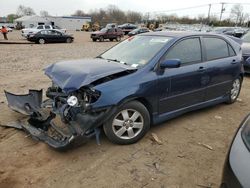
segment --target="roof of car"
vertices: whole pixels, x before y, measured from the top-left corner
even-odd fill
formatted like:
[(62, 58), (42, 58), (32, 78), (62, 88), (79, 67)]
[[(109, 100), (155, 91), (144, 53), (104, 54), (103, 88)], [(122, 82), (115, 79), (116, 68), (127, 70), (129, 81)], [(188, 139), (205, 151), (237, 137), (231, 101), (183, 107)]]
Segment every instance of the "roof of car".
[(141, 35), (162, 36), (166, 36), (176, 38), (180, 38), (188, 36), (203, 35), (207, 35), (208, 37), (208, 35), (212, 36), (210, 35), (217, 36), (223, 36), (219, 34), (209, 33), (199, 32), (195, 32), (179, 31), (160, 31), (158, 32), (153, 32), (145, 33), (141, 34)]

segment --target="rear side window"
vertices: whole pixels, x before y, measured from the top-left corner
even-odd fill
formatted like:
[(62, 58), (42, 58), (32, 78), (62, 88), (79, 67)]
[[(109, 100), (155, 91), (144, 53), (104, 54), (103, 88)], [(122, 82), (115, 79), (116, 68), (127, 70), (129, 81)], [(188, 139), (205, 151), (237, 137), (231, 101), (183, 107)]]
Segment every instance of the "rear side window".
[(37, 29), (43, 29), (43, 26), (38, 26)]
[(50, 29), (50, 26), (45, 26), (45, 29)]
[(202, 58), (201, 54), (201, 50), (200, 39), (198, 38), (189, 38), (191, 39), (187, 39), (183, 40), (175, 45), (166, 55), (163, 59), (163, 61), (169, 59), (178, 59), (180, 60), (182, 64), (193, 63), (197, 63), (201, 62)]
[(229, 57), (229, 53), (228, 46), (227, 42), (219, 38), (208, 37), (204, 37), (204, 42), (206, 50), (207, 59), (208, 61), (211, 60), (218, 59), (222, 58)]

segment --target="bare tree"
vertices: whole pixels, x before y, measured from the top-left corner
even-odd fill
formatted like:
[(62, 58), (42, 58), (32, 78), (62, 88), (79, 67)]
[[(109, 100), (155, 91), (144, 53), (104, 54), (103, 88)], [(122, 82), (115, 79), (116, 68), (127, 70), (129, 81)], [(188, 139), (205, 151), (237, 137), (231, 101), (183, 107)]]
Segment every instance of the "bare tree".
[(125, 13), (116, 6), (114, 5), (110, 5), (107, 7), (107, 11), (109, 18), (110, 22), (120, 23), (119, 24), (126, 22)]
[(7, 22), (11, 23), (15, 22), (13, 21), (19, 17), (15, 14), (8, 14), (7, 17)]
[(43, 10), (41, 11), (40, 12), (40, 16), (44, 17), (48, 17), (49, 15), (48, 11)]
[(76, 10), (74, 14), (71, 15), (74, 16), (83, 16), (81, 17), (86, 16), (85, 12), (81, 10)]
[(230, 14), (231, 19), (235, 22), (236, 26), (238, 23), (241, 24), (240, 22), (241, 22), (244, 13), (243, 12), (243, 6), (240, 4), (236, 4), (232, 7), (231, 12), (231, 16)]
[(132, 23), (140, 22), (142, 19), (142, 14), (138, 12), (133, 11), (129, 11), (126, 13), (127, 21), (127, 22)]
[(21, 5), (19, 5), (17, 9), (17, 13), (15, 13), (19, 16), (28, 16), (35, 15), (35, 13), (33, 9), (32, 8)]

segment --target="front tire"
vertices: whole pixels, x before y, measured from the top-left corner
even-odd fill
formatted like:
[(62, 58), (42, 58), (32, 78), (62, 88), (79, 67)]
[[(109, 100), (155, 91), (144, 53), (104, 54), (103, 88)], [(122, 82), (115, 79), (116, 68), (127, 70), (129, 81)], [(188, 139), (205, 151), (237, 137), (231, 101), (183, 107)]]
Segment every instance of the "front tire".
[(240, 93), (242, 82), (242, 78), (239, 77), (235, 79), (232, 84), (232, 87), (229, 94), (229, 101), (228, 99), (227, 103), (230, 104), (234, 103), (237, 99)]
[(66, 43), (72, 43), (72, 39), (71, 38), (67, 38), (66, 41)]
[(46, 40), (45, 42), (45, 39), (41, 38), (39, 40), (38, 38), (38, 43), (41, 44), (45, 44)]
[(128, 144), (132, 144), (138, 141), (139, 140), (146, 134), (150, 127), (150, 117), (149, 113), (147, 109), (144, 105), (137, 101), (132, 101), (125, 104), (118, 108), (118, 109), (104, 125), (104, 131), (109, 140), (114, 143), (123, 145)]
[(102, 42), (104, 41), (104, 37), (100, 36), (99, 41)]
[(116, 39), (116, 41), (119, 41), (117, 42), (121, 41), (121, 36), (117, 36)]

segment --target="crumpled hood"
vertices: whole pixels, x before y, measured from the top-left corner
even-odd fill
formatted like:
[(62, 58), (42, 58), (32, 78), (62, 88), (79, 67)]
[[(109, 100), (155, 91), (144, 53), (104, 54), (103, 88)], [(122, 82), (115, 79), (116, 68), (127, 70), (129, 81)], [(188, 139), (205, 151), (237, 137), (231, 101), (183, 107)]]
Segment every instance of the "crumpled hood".
[(136, 68), (128, 66), (123, 64), (102, 59), (94, 58), (96, 59), (85, 59), (70, 61), (59, 62), (48, 66), (45, 70), (45, 74), (57, 85), (65, 92), (68, 93), (74, 91), (95, 81), (99, 79), (110, 75), (128, 70), (135, 70)]

